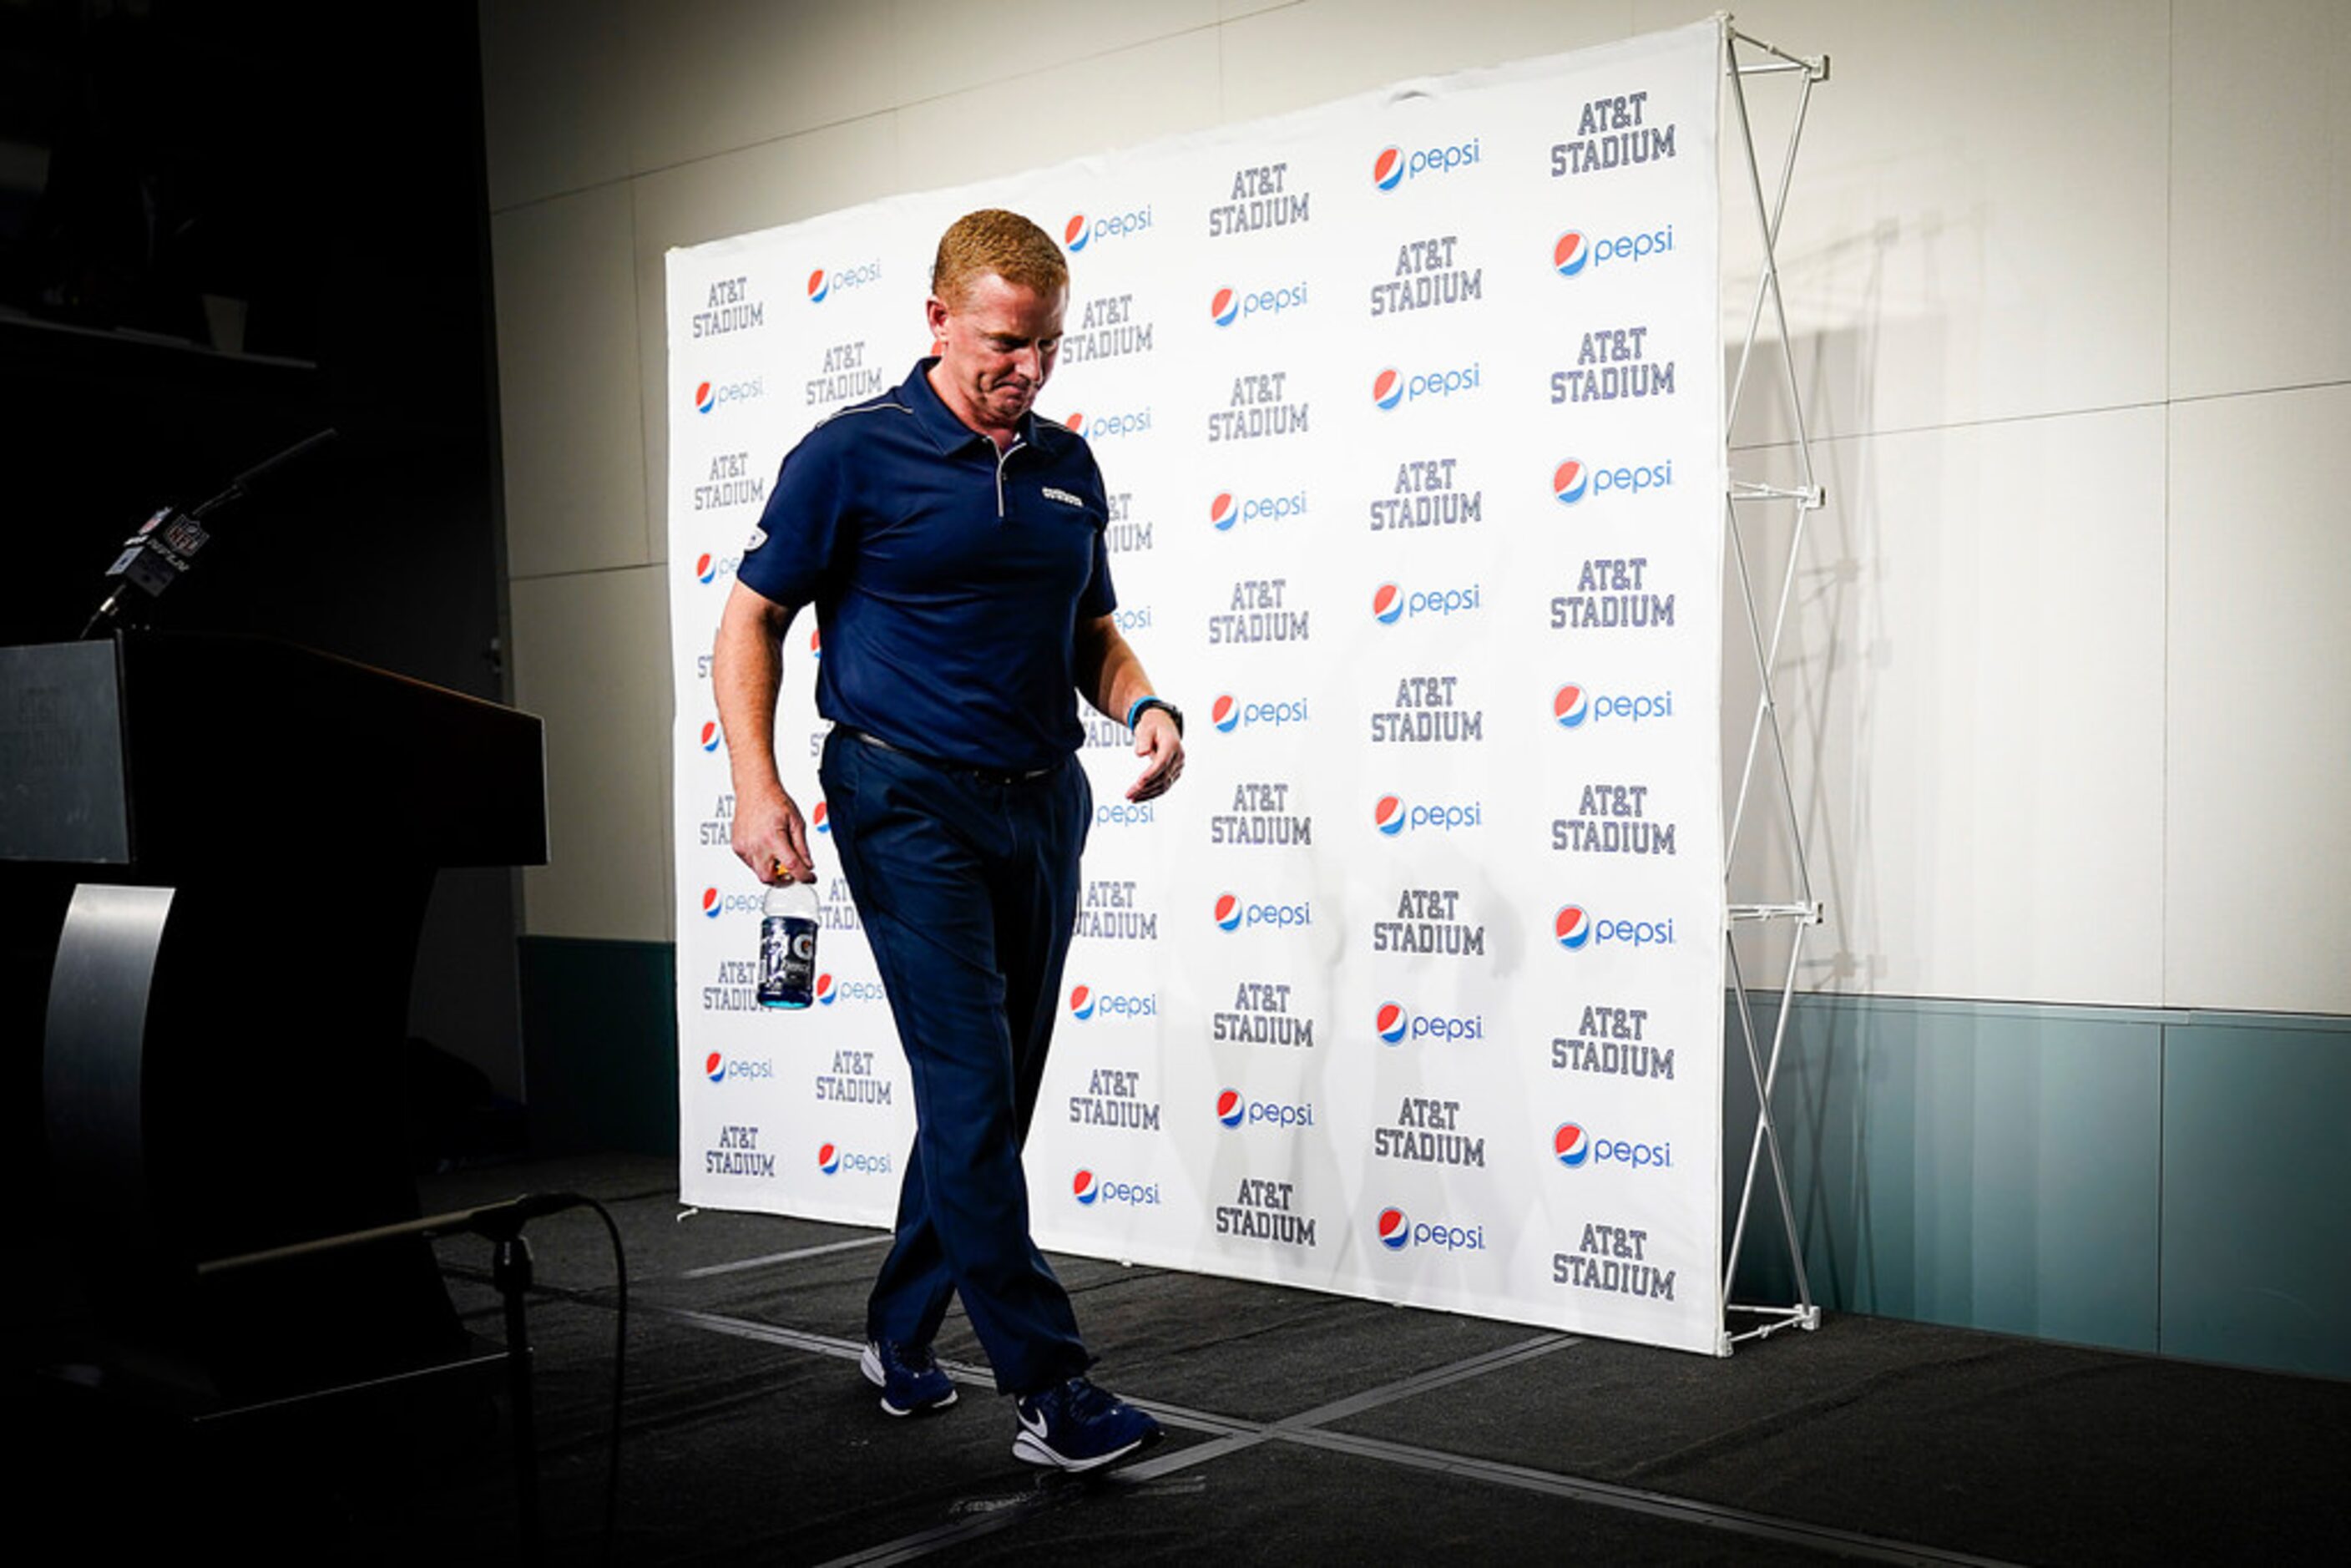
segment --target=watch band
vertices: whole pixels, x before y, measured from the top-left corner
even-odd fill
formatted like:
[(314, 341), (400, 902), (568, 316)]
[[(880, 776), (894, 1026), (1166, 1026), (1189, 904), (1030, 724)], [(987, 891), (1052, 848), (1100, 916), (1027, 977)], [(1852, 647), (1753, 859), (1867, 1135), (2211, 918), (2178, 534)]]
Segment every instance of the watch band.
[(1181, 710), (1173, 704), (1155, 695), (1147, 695), (1135, 700), (1127, 712), (1125, 723), (1131, 733), (1144, 713), (1155, 707), (1168, 714), (1175, 724), (1180, 739), (1184, 733), (1184, 718)]

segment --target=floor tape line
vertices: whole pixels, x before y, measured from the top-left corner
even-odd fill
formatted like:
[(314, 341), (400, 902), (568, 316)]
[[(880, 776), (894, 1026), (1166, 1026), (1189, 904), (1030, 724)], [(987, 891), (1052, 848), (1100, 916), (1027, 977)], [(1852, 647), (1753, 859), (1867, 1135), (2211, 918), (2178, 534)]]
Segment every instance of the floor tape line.
[(889, 1234), (818, 1245), (783, 1252), (746, 1259), (689, 1270), (677, 1276), (681, 1280), (699, 1280), (767, 1268), (810, 1258), (885, 1245), (893, 1239)]
[[(1135, 1484), (1225, 1458), (1273, 1440), (1531, 1491), (1874, 1562), (1978, 1568), (2013, 1568), (2001, 1560), (1964, 1554), (1583, 1478), (1326, 1429), (1327, 1423), (1584, 1343), (1572, 1335), (1546, 1334), (1436, 1368), (1275, 1422), (1258, 1422), (1130, 1396), (1128, 1400), (1168, 1427), (1209, 1434), (1210, 1441), (1123, 1467), (1102, 1484)], [(872, 1568), (914, 1561), (959, 1542), (1009, 1528), (1064, 1496), (1041, 1488), (1035, 1501), (1024, 1500), (986, 1514), (946, 1523), (833, 1560), (823, 1568)], [(688, 1309), (654, 1308), (664, 1318), (716, 1332), (853, 1361), (862, 1354), (862, 1342)], [(980, 1368), (942, 1362), (961, 1381), (992, 1385), (992, 1378)]]

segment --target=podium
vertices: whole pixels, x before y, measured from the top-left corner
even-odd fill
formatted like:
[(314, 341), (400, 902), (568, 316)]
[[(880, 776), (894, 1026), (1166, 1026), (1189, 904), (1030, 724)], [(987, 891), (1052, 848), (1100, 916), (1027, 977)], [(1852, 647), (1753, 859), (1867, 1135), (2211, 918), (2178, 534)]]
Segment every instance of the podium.
[(546, 848), (542, 727), (528, 715), (317, 652), (253, 638), (126, 632), (109, 641), (0, 649), (0, 886), (18, 960), (7, 969), (8, 1018), (40, 1020), (46, 1205), (79, 1300), (78, 1318), (110, 1348), (202, 1398), (244, 1401), (399, 1374), (460, 1353), (465, 1340), (429, 1250), (421, 1240), (199, 1281), (197, 1263), (416, 1218), (399, 1079), (412, 971), (426, 902), (439, 867), (543, 863)]

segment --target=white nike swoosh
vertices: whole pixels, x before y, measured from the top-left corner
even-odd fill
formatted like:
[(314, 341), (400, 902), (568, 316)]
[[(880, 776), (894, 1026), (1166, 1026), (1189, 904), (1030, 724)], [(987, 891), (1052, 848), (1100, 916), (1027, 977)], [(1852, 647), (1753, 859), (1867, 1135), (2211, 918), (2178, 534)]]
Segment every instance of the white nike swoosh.
[(1049, 1424), (1040, 1416), (1032, 1421), (1030, 1416), (1027, 1412), (1019, 1410), (1016, 1407), (1016, 1415), (1023, 1428), (1032, 1435), (1040, 1438), (1048, 1433)]

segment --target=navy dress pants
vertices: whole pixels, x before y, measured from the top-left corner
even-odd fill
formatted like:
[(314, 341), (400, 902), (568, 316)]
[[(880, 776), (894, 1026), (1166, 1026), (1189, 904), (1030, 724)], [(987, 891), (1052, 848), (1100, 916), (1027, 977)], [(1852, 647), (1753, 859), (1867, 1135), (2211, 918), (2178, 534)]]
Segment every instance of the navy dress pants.
[(837, 730), (827, 738), (820, 768), (835, 847), (888, 994), (913, 1086), (918, 1127), (904, 1174), (893, 1241), (869, 1301), (868, 1335), (921, 1347), (935, 1339), (952, 1295), (959, 1294), (1002, 1393), (1032, 1393), (1083, 1371), (1089, 1363), (1067, 1294), (1032, 1240), (1020, 1151), (1037, 1103), (1078, 902), (1079, 862), (1092, 812), (1091, 786), (1074, 758), (1034, 779), (1006, 780), (908, 756)]

